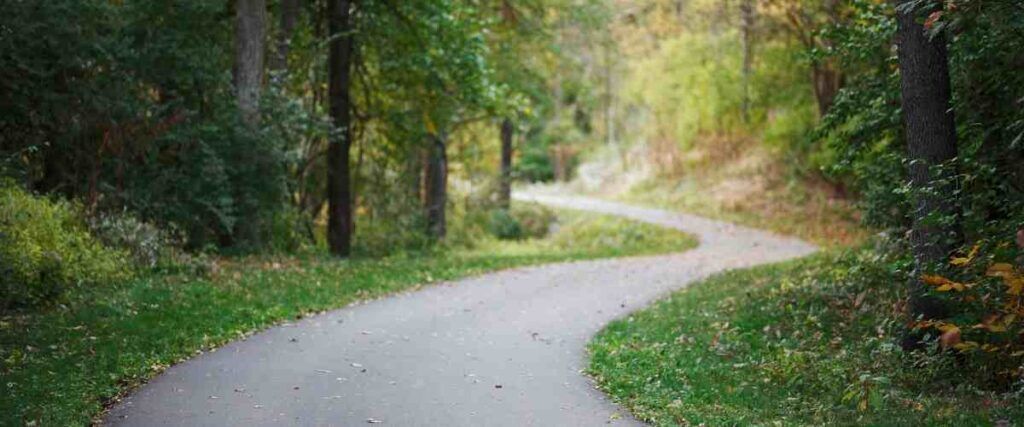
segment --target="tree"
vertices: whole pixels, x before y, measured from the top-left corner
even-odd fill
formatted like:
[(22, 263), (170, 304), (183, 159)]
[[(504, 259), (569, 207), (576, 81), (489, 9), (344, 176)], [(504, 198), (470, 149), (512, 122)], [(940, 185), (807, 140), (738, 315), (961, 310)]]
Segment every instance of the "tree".
[(941, 34), (929, 35), (919, 20), (921, 16), (918, 10), (912, 7), (913, 0), (902, 0), (898, 8), (898, 25), (897, 36), (903, 117), (909, 164), (909, 178), (914, 197), (910, 241), (915, 263), (915, 277), (910, 280), (909, 309), (912, 316), (929, 319), (945, 317), (944, 308), (937, 300), (926, 295), (927, 286), (918, 279), (922, 273), (936, 264), (945, 262), (961, 241), (960, 211), (955, 196), (955, 162), (957, 155), (957, 136), (951, 102), (951, 87), (945, 39)]
[(500, 133), (501, 145), (500, 183), (499, 194), (499, 204), (505, 209), (509, 209), (511, 200), (512, 163), (514, 130), (512, 120), (506, 117), (501, 123)]
[(340, 256), (349, 256), (351, 251), (351, 243), (354, 232), (354, 215), (350, 163), (352, 140), (352, 114), (351, 75), (353, 66), (354, 28), (353, 9), (356, 5), (354, 0), (329, 0), (327, 9), (330, 39), (328, 58), (329, 109), (334, 128), (330, 134), (327, 160), (328, 242), (331, 253)]
[(279, 74), (287, 71), (288, 67), (288, 57), (291, 46), (291, 40), (295, 31), (299, 12), (300, 0), (281, 0), (279, 18), (279, 25), (275, 53), (272, 57), (270, 67), (272, 71)]
[[(767, 15), (774, 17), (784, 30), (797, 39), (808, 52), (833, 50), (832, 40), (823, 36), (823, 29), (843, 25), (847, 21), (843, 0), (764, 0)], [(811, 82), (819, 113), (822, 117), (829, 111), (845, 81), (845, 76), (836, 59), (829, 57), (815, 59), (811, 63)]]
[(253, 128), (257, 125), (259, 118), (259, 106), (261, 87), (264, 77), (264, 59), (266, 32), (266, 5), (265, 0), (238, 0), (236, 4), (234, 80), (238, 107), (246, 124)]
[(753, 57), (753, 29), (755, 21), (755, 9), (754, 0), (742, 0), (740, 4), (741, 33), (742, 51), (743, 56), (742, 63), (742, 117), (745, 124), (750, 122), (751, 99), (750, 92), (750, 83), (752, 71)]
[(445, 136), (432, 131), (428, 136), (427, 158), (425, 182), (426, 186), (425, 199), (425, 206), (428, 231), (431, 236), (440, 240), (446, 236), (447, 226), (446, 216), (447, 194), (448, 164)]

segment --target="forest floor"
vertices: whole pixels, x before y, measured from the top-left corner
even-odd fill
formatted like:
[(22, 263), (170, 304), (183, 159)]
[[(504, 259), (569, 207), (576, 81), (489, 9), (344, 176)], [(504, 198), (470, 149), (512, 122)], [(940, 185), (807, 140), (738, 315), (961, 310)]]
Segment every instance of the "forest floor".
[(121, 285), (74, 293), (66, 304), (40, 311), (5, 314), (0, 320), (0, 382), (5, 390), (0, 395), (0, 425), (87, 425), (112, 401), (174, 364), (215, 349), (227, 342), (244, 338), (271, 325), (292, 321), (326, 310), (413, 289), (427, 284), (519, 266), (587, 259), (665, 253), (685, 250), (697, 244), (692, 236), (633, 221), (607, 216), (558, 211), (560, 228), (546, 238), (514, 242), (486, 241), (470, 249), (444, 249), (372, 259), (338, 260), (323, 256), (226, 258), (218, 260), (216, 271), (206, 275), (187, 273), (152, 275)]
[[(595, 425), (607, 423), (636, 424), (635, 420), (607, 401), (583, 374), (586, 342), (607, 322), (639, 308), (671, 290), (718, 271), (803, 256), (815, 249), (797, 240), (696, 217), (588, 199), (537, 195), (531, 199), (553, 206), (614, 215), (661, 226), (663, 234), (691, 233), (700, 239), (700, 247), (678, 254), (563, 263), (509, 270), (451, 282), (315, 316), (266, 331), (172, 367), (114, 407), (106, 420), (115, 425), (335, 424), (350, 425), (380, 422), (397, 425)], [(607, 230), (623, 236), (624, 230)]]

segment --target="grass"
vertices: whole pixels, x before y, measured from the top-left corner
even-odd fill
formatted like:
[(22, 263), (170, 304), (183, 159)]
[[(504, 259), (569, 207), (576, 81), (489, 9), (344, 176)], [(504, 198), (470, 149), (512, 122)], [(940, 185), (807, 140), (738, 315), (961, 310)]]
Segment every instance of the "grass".
[(73, 295), (67, 305), (39, 312), (8, 314), (0, 318), (0, 388), (0, 425), (84, 425), (96, 421), (107, 403), (176, 362), (280, 322), (427, 284), (512, 267), (551, 262), (680, 251), (696, 246), (695, 239), (686, 234), (626, 220), (578, 213), (561, 213), (562, 227), (546, 239), (514, 242), (485, 241), (472, 249), (451, 249), (373, 259), (339, 260), (317, 256), (298, 258), (246, 258), (222, 260), (219, 271), (205, 278), (186, 275), (153, 275), (119, 286)]
[(863, 241), (870, 233), (860, 225), (850, 202), (831, 198), (823, 191), (816, 190), (804, 183), (775, 182), (757, 192), (730, 199), (715, 197), (727, 193), (700, 177), (684, 177), (673, 181), (660, 179), (643, 182), (616, 198), (627, 202), (687, 212), (798, 237), (827, 248), (847, 247)]
[(945, 355), (906, 354), (898, 346), (903, 277), (898, 272), (899, 261), (884, 259), (865, 249), (841, 254), (832, 252), (788, 263), (720, 274), (674, 294), (649, 308), (609, 325), (590, 345), (589, 373), (595, 377), (601, 388), (643, 420), (659, 425), (992, 425), (1004, 420), (1024, 420), (1024, 407), (1017, 393), (985, 391), (986, 379), (973, 377), (964, 361)]
[(646, 145), (634, 154), (651, 169), (622, 167), (620, 153), (605, 152), (593, 158), (591, 166), (581, 169), (580, 178), (571, 184), (575, 191), (637, 204), (687, 212), (799, 237), (825, 247), (840, 247), (856, 245), (872, 233), (862, 226), (853, 200), (847, 197), (841, 187), (827, 183), (807, 160), (787, 150), (770, 148), (760, 139), (740, 132), (719, 134), (702, 134), (684, 148), (681, 144), (669, 141), (661, 144)]

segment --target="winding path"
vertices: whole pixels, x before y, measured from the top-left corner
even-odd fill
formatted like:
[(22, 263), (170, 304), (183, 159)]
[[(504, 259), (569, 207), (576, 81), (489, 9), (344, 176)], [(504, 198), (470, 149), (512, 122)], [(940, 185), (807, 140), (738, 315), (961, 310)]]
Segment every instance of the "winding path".
[(568, 263), (514, 269), (461, 280), (342, 309), (273, 328), (172, 367), (114, 407), (105, 418), (108, 425), (157, 426), (161, 425), (206, 426), (306, 425), (341, 426), (376, 424), (407, 426), (635, 425), (639, 423), (603, 396), (580, 371), (585, 367), (585, 344), (606, 323), (642, 307), (662, 295), (715, 272), (798, 257), (814, 252), (815, 248), (801, 241), (703, 218), (579, 197), (537, 194), (516, 197), (553, 206), (622, 216), (698, 235), (702, 245), (692, 251), (671, 255)]

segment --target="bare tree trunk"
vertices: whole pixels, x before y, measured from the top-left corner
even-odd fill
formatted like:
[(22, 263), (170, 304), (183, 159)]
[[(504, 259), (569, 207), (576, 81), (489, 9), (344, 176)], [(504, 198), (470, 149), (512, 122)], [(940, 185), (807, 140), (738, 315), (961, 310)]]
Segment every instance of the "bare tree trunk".
[(426, 168), (427, 168), (425, 180), (426, 181), (425, 204), (427, 218), (428, 232), (437, 239), (444, 239), (446, 232), (447, 175), (448, 169), (445, 140), (443, 135), (429, 135), (429, 153)]
[(500, 206), (506, 210), (510, 208), (511, 195), (512, 173), (513, 139), (514, 128), (511, 119), (506, 118), (502, 121), (501, 128), (501, 156), (500, 175), (499, 200)]
[(290, 49), (291, 40), (294, 34), (299, 12), (300, 0), (281, 0), (279, 22), (279, 31), (277, 35), (276, 49), (275, 53), (271, 58), (270, 68), (275, 77), (279, 77), (288, 71), (288, 57)]
[(351, 74), (354, 50), (352, 9), (354, 2), (349, 0), (328, 0), (329, 33), (332, 38), (329, 47), (328, 69), (329, 111), (335, 128), (329, 139), (327, 172), (328, 226), (327, 236), (331, 253), (340, 256), (349, 256), (351, 252), (351, 243), (354, 230), (354, 216), (350, 163), (352, 140)]
[(812, 80), (814, 93), (817, 103), (820, 116), (827, 114), (839, 92), (842, 87), (844, 78), (842, 72), (838, 70), (832, 61), (826, 60), (826, 62), (812, 64)]
[(749, 123), (751, 106), (750, 83), (752, 71), (753, 57), (753, 29), (755, 17), (755, 13), (753, 0), (742, 0), (740, 5), (742, 46), (743, 55), (742, 72), (743, 97), (742, 102), (742, 118), (745, 123)]
[(909, 309), (912, 317), (941, 318), (946, 316), (945, 308), (938, 300), (927, 296), (926, 287), (918, 278), (930, 267), (945, 263), (962, 240), (959, 206), (955, 197), (955, 172), (953, 163), (958, 153), (955, 123), (951, 105), (951, 88), (945, 39), (940, 35), (929, 37), (913, 12), (898, 12), (898, 52), (901, 80), (902, 107), (906, 136), (908, 142), (909, 176), (914, 198), (913, 225), (910, 241), (915, 261), (915, 275), (909, 285)]
[(236, 5), (234, 81), (238, 106), (245, 123), (252, 127), (257, 127), (259, 118), (259, 106), (261, 87), (264, 76), (264, 57), (266, 33), (266, 5), (265, 0), (237, 0)]

